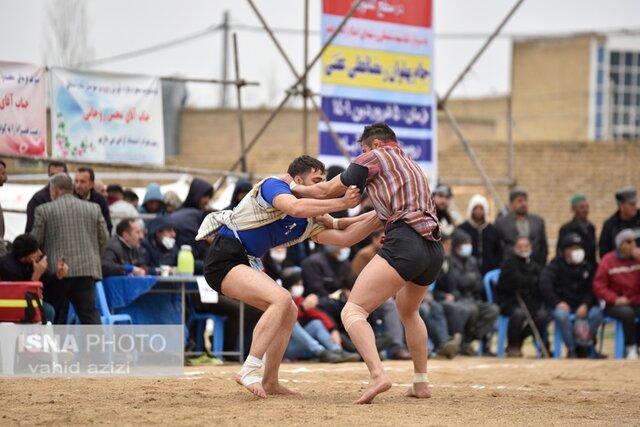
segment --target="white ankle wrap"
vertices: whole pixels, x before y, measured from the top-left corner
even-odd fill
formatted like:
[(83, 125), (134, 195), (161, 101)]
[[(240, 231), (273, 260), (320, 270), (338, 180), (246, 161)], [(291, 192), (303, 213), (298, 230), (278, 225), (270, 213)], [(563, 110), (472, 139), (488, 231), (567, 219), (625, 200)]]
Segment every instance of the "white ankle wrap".
[(413, 383), (429, 383), (428, 373), (414, 373), (414, 376)]
[(238, 374), (240, 377), (241, 383), (246, 386), (262, 381), (260, 374), (261, 369), (263, 364), (261, 359), (259, 359), (253, 356), (249, 355), (246, 360)]

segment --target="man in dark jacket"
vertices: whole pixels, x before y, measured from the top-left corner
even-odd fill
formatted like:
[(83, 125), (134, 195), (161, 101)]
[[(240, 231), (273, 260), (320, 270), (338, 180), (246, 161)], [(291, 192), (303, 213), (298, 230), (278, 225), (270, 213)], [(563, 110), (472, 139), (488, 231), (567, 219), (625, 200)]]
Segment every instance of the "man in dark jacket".
[(322, 249), (305, 259), (302, 263), (302, 275), (305, 286), (305, 295), (314, 294), (321, 298), (326, 297), (330, 294), (340, 289), (342, 282), (351, 274), (351, 265), (348, 259), (350, 252), (350, 248), (341, 248), (333, 246), (325, 245)]
[(597, 265), (596, 255), (597, 243), (594, 225), (588, 220), (589, 210), (589, 204), (584, 195), (580, 194), (575, 194), (571, 200), (571, 208), (574, 214), (573, 220), (565, 224), (561, 227), (559, 231), (557, 251), (557, 255), (561, 255), (562, 251), (560, 244), (567, 235), (571, 233), (575, 233), (581, 238), (582, 246), (585, 251), (585, 259), (595, 268)]
[(176, 244), (176, 237), (175, 226), (168, 216), (161, 216), (152, 221), (149, 225), (146, 237), (142, 242), (140, 250), (141, 262), (148, 269), (150, 274), (158, 274), (161, 265), (173, 266), (177, 266), (177, 257), (179, 248)]
[(588, 356), (588, 346), (577, 346), (571, 321), (569, 319), (569, 314), (575, 314), (577, 319), (587, 319), (592, 337), (594, 336), (603, 318), (603, 314), (592, 291), (592, 286), (595, 269), (593, 265), (585, 259), (584, 240), (576, 233), (570, 233), (564, 236), (559, 246), (560, 252), (541, 273), (540, 282), (540, 289), (545, 302), (551, 311), (556, 324), (560, 329), (563, 339), (568, 351), (568, 358), (583, 357)]
[[(618, 207), (618, 210), (609, 218), (604, 222), (601, 233), (599, 243), (599, 248), (600, 258), (602, 259), (606, 253), (616, 249), (615, 238), (618, 233), (625, 229), (635, 229), (640, 228), (640, 211), (637, 206), (637, 193), (635, 187), (625, 187), (618, 190), (615, 195)], [(640, 238), (635, 243), (640, 246)]]
[(191, 246), (195, 261), (195, 267), (196, 273), (203, 271), (203, 260), (205, 256), (208, 245), (206, 241), (196, 241), (195, 238), (201, 223), (209, 212), (208, 206), (213, 194), (213, 186), (206, 181), (195, 177), (192, 182), (187, 196), (183, 204), (180, 208), (170, 215), (170, 218), (176, 227), (176, 245), (179, 249), (182, 245), (187, 245)]
[(142, 240), (142, 232), (138, 223), (132, 218), (128, 218), (121, 221), (116, 228), (116, 235), (111, 237), (102, 256), (102, 273), (104, 277), (118, 275), (128, 275), (140, 276), (146, 274), (146, 270), (142, 265), (139, 250), (140, 244)]
[(468, 220), (458, 227), (471, 236), (473, 250), (472, 254), (480, 264), (480, 270), (483, 275), (491, 270), (499, 268), (503, 260), (502, 245), (499, 232), (494, 225), (488, 222), (488, 203), (486, 198), (480, 194), (476, 194), (471, 198), (468, 208)]
[(496, 300), (500, 307), (500, 314), (509, 317), (508, 334), (508, 345), (506, 353), (508, 357), (522, 357), (521, 349), (523, 342), (532, 332), (526, 318), (525, 313), (519, 305), (516, 294), (520, 295), (533, 319), (537, 328), (542, 334), (548, 323), (548, 314), (544, 307), (538, 286), (539, 277), (541, 268), (532, 258), (531, 244), (528, 238), (520, 237), (516, 241), (512, 252), (507, 257), (502, 266), (499, 280), (496, 289)]
[(475, 258), (471, 255), (472, 251), (471, 238), (466, 232), (457, 229), (452, 236), (452, 251), (449, 269), (446, 280), (449, 287), (449, 292), (455, 300), (465, 306), (469, 311), (469, 316), (465, 328), (462, 350), (463, 355), (475, 355), (470, 343), (475, 339), (482, 340), (491, 331), (499, 313), (498, 307), (485, 301), (483, 297), (484, 293), (483, 281)]
[(506, 254), (514, 247), (516, 240), (520, 237), (527, 237), (531, 244), (532, 248), (532, 253), (531, 258), (541, 266), (546, 265), (548, 252), (548, 247), (544, 220), (539, 216), (528, 212), (528, 195), (525, 189), (517, 188), (510, 192), (509, 198), (510, 202), (510, 212), (497, 220), (495, 225), (499, 232), (503, 243), (504, 253)]
[[(29, 233), (33, 227), (35, 215), (35, 209), (40, 205), (51, 201), (51, 198), (49, 190), (49, 182), (44, 187), (36, 192), (29, 201), (27, 207), (27, 220), (25, 229), (25, 233)], [(51, 161), (48, 166), (48, 176), (51, 177), (56, 174), (61, 172), (68, 173), (66, 163), (58, 161)]]
[(74, 190), (75, 194), (79, 199), (89, 201), (98, 204), (99, 206), (107, 226), (108, 233), (111, 234), (113, 226), (111, 221), (109, 207), (105, 198), (94, 189), (95, 179), (95, 174), (92, 168), (86, 167), (81, 167), (76, 170), (75, 177)]
[(234, 190), (232, 194), (230, 205), (225, 208), (225, 210), (231, 210), (235, 208), (249, 191), (254, 187), (247, 179), (239, 178), (235, 186)]

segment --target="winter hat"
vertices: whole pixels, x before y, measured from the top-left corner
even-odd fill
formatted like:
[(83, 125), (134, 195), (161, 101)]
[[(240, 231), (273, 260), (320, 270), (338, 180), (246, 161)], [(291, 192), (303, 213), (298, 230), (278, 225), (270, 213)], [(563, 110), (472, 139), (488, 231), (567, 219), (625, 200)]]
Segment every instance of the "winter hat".
[(470, 235), (464, 231), (460, 229), (456, 229), (453, 234), (452, 237), (452, 246), (455, 247), (459, 246), (464, 243), (467, 242), (471, 242), (472, 239)]

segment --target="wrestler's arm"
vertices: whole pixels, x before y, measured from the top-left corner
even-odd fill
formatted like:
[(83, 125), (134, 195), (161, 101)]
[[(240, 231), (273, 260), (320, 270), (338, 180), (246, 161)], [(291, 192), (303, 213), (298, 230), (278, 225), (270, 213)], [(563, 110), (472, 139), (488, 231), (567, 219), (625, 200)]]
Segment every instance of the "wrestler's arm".
[(375, 211), (371, 211), (352, 217), (333, 218), (329, 213), (315, 218), (316, 222), (320, 223), (328, 229), (334, 229), (343, 230), (355, 223), (364, 220), (370, 219), (371, 216), (376, 217)]
[(291, 190), (295, 196), (305, 198), (326, 199), (338, 197), (342, 196), (350, 185), (354, 185), (359, 188), (361, 193), (363, 192), (365, 187), (368, 171), (366, 167), (353, 163), (351, 163), (345, 172), (335, 177), (329, 181), (323, 182), (309, 186), (305, 186), (297, 185)]
[(334, 199), (321, 200), (310, 198), (298, 198), (291, 194), (284, 193), (275, 196), (272, 202), (272, 206), (290, 216), (298, 218), (309, 218), (332, 212), (336, 212), (352, 208), (358, 205), (360, 201), (360, 196), (357, 188), (350, 188), (345, 192), (343, 197)]
[(358, 216), (359, 220), (353, 223), (343, 230), (331, 229), (324, 230), (311, 239), (317, 243), (326, 244), (341, 247), (349, 247), (361, 241), (367, 237), (373, 232), (382, 228), (383, 226), (382, 222), (378, 219), (374, 211)]

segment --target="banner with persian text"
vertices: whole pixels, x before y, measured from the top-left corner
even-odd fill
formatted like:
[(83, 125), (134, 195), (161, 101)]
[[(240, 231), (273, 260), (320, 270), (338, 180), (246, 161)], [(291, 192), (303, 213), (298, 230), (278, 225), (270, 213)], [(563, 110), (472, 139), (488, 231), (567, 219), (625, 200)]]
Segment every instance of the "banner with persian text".
[(52, 89), (51, 104), (52, 154), (53, 158), (114, 162), (164, 164), (164, 142), (161, 83), (159, 78), (72, 71), (55, 67), (51, 72)]
[(0, 154), (8, 154), (38, 157), (46, 157), (46, 118), (44, 68), (36, 65), (20, 63), (0, 62)]
[[(354, 157), (361, 153), (358, 139), (365, 125), (383, 121), (393, 128), (403, 149), (413, 157), (423, 169), (431, 182), (437, 181), (436, 98), (433, 83), (433, 49), (432, 0), (364, 0), (322, 56), (322, 108), (344, 148)], [(323, 0), (322, 37), (323, 42), (329, 39), (353, 5), (353, 0)], [(346, 165), (347, 161), (340, 151), (325, 124), (319, 123), (319, 157), (328, 165)]]

